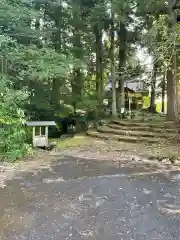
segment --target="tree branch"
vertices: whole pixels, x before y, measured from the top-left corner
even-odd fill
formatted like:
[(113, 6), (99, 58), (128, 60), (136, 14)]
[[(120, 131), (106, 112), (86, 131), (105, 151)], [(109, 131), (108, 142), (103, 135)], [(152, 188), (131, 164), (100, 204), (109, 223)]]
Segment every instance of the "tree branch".
[[(155, 11), (146, 11), (145, 14), (150, 14), (148, 15), (156, 14), (165, 15), (163, 14), (168, 14), (169, 12), (168, 6), (164, 6), (166, 7), (161, 7), (163, 8), (158, 9)], [(179, 0), (178, 1), (176, 0), (172, 0), (172, 10), (180, 10), (180, 5), (176, 2), (179, 2)]]
[[(153, 14), (160, 14), (161, 15), (168, 14), (168, 7), (164, 7), (158, 10), (157, 8), (157, 11), (153, 11), (145, 12), (145, 13), (150, 15)], [(180, 6), (175, 5), (175, 7), (173, 4), (172, 10), (180, 10)]]

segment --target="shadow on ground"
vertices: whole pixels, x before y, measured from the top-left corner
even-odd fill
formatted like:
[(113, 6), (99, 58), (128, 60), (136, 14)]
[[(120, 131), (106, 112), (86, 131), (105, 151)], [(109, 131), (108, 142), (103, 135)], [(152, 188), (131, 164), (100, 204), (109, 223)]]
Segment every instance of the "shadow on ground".
[(162, 239), (164, 240), (179, 239), (180, 231), (180, 201), (179, 180), (176, 174), (172, 172), (172, 179), (170, 180), (159, 171), (155, 165), (140, 162), (128, 161), (125, 158), (118, 161), (100, 161), (94, 158), (83, 158), (72, 156), (62, 156), (56, 154), (55, 158), (48, 167), (34, 171), (24, 172), (18, 172), (12, 181), (7, 181), (7, 186), (0, 190), (1, 201), (0, 208), (0, 239), (5, 240), (16, 240), (33, 239), (37, 240), (62, 239), (76, 240), (87, 239), (105, 240), (114, 239), (135, 239), (139, 240), (154, 239)]

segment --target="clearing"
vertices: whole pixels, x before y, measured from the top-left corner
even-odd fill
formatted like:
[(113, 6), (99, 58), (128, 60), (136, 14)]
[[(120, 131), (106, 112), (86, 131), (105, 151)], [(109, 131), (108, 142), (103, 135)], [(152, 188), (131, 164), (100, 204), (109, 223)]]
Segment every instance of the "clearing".
[[(167, 162), (163, 164), (156, 160), (148, 160), (147, 155), (150, 151), (149, 147), (136, 144), (127, 144), (113, 141), (97, 140), (82, 136), (71, 139), (62, 141), (54, 151), (50, 152), (39, 152), (35, 156), (18, 163), (14, 166), (7, 164), (1, 166), (1, 185), (0, 192), (1, 196), (0, 215), (0, 239), (4, 240), (27, 239), (43, 240), (56, 239), (81, 240), (85, 239), (106, 240), (112, 239), (143, 240), (149, 239), (174, 240), (179, 239), (180, 231), (180, 192), (179, 188), (180, 176), (178, 173), (178, 165), (171, 165)], [(164, 152), (162, 144), (159, 153)], [(153, 144), (150, 149), (153, 150)]]

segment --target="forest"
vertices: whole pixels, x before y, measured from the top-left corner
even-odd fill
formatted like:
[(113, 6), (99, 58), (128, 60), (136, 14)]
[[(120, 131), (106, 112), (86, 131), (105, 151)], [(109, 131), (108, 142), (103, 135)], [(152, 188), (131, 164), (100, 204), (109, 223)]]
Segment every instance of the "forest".
[[(120, 112), (125, 106), (125, 95), (124, 86), (130, 79), (137, 79), (151, 89), (150, 104), (150, 111), (155, 112), (155, 100), (157, 95), (162, 96), (162, 112), (164, 112), (165, 105), (164, 100), (167, 93), (167, 120), (178, 121), (179, 112), (178, 101), (180, 68), (180, 60), (179, 56), (180, 42), (180, 2), (176, 0), (67, 0), (1, 0), (0, 11), (0, 118), (1, 125), (0, 132), (0, 152), (2, 156), (7, 156), (14, 159), (21, 157), (28, 151), (27, 136), (25, 125), (26, 120), (53, 120), (58, 117), (62, 117), (75, 112), (79, 109), (91, 112), (96, 116), (104, 111), (104, 100), (106, 96), (106, 87), (111, 82), (111, 113), (113, 117), (118, 117)], [(146, 63), (147, 55), (151, 60), (150, 64)], [(119, 88), (120, 94), (116, 93)], [(145, 53), (145, 60), (142, 59)]]

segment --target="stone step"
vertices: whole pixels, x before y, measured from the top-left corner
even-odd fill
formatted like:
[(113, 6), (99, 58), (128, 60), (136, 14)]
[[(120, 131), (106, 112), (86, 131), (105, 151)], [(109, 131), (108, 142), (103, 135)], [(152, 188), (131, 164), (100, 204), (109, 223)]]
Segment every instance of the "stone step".
[(137, 131), (130, 129), (126, 130), (122, 129), (114, 129), (107, 126), (103, 126), (103, 127), (98, 128), (98, 132), (103, 133), (118, 135), (129, 136), (147, 137), (152, 138), (162, 138), (167, 139), (165, 138), (171, 139), (169, 138), (173, 138), (177, 135), (174, 133), (170, 133), (164, 132), (166, 133), (160, 133), (148, 131)]
[(151, 144), (156, 143), (160, 143), (166, 141), (161, 138), (152, 138), (136, 136), (125, 136), (109, 134), (105, 133), (102, 133), (94, 131), (88, 131), (87, 134), (88, 136), (105, 140), (112, 140), (124, 142), (135, 143), (146, 143)]
[(112, 122), (110, 123), (122, 126), (139, 127), (157, 128), (168, 129), (175, 129), (174, 123), (172, 122), (162, 122), (158, 121), (156, 122), (152, 122), (146, 121), (148, 122), (142, 122), (135, 120), (125, 120), (127, 121), (121, 120), (112, 120)]
[(120, 130), (125, 130), (130, 131), (128, 130), (135, 131), (144, 131), (162, 133), (171, 133), (176, 134), (177, 130), (174, 128), (169, 129), (167, 128), (162, 128), (145, 126), (125, 126), (117, 124), (109, 123), (111, 124), (106, 125), (110, 128)]

